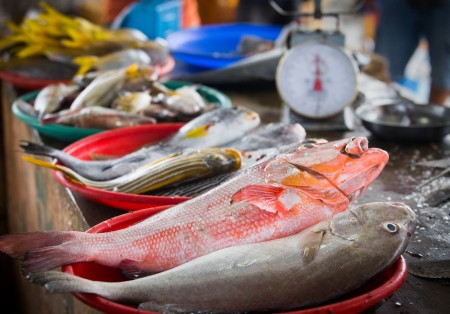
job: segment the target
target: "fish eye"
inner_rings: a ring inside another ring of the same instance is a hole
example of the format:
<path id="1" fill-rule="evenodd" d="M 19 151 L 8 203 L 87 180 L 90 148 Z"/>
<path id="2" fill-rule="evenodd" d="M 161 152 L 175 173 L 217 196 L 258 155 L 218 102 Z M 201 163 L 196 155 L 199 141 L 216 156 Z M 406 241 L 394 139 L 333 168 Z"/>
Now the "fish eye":
<path id="1" fill-rule="evenodd" d="M 307 143 L 302 145 L 298 148 L 303 149 L 307 149 L 314 148 L 318 147 L 318 145 L 311 143 Z"/>
<path id="2" fill-rule="evenodd" d="M 389 222 L 385 222 L 387 223 L 383 223 L 381 226 L 383 229 L 390 233 L 397 233 L 400 229 L 399 225 Z"/>

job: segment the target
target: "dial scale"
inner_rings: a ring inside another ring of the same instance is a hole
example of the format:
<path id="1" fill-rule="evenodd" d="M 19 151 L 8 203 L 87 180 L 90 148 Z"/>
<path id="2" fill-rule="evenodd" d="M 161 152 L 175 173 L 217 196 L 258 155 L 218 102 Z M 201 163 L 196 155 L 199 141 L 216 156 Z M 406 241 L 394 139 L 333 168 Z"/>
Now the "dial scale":
<path id="1" fill-rule="evenodd" d="M 357 95 L 357 77 L 358 67 L 353 58 L 340 46 L 323 37 L 318 39 L 297 40 L 297 44 L 287 50 L 280 60 L 276 74 L 276 83 L 277 89 L 284 103 L 283 118 L 284 122 L 299 122 L 308 130 L 347 130 L 351 128 L 346 121 L 345 117 L 349 110 L 348 106 L 353 103 Z"/>

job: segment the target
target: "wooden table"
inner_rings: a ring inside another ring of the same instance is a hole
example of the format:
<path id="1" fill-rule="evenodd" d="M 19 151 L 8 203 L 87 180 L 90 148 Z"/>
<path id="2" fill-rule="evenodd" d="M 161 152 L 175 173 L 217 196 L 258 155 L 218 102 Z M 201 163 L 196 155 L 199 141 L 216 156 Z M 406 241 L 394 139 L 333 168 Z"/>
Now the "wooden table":
<path id="1" fill-rule="evenodd" d="M 56 183 L 48 169 L 42 169 L 24 162 L 20 157 L 18 144 L 20 140 L 43 141 L 61 149 L 65 144 L 41 137 L 24 124 L 13 117 L 10 109 L 12 101 L 18 93 L 8 83 L 2 83 L 3 149 L 4 177 L 2 181 L 4 194 L 3 205 L 1 215 L 3 226 L 0 232 L 24 232 L 42 230 L 85 230 L 105 219 L 124 213 L 123 211 L 98 205 L 73 194 Z M 426 206 L 425 201 L 426 194 L 449 178 L 443 178 L 421 190 L 416 190 L 417 185 L 427 179 L 436 170 L 421 168 L 414 165 L 415 162 L 450 157 L 450 139 L 439 143 L 421 144 L 398 144 L 374 138 L 361 127 L 357 126 L 356 130 L 345 132 L 308 132 L 308 137 L 321 137 L 330 140 L 354 136 L 369 136 L 370 146 L 384 148 L 390 155 L 390 161 L 380 176 L 356 203 L 362 203 L 373 201 L 401 201 L 412 207 L 419 216 L 418 226 L 404 256 L 409 264 L 424 261 L 448 260 L 450 256 L 450 204 L 446 203 L 437 207 Z M 429 279 L 417 277 L 409 274 L 404 285 L 391 297 L 367 311 L 369 313 L 450 313 L 450 279 Z M 2 279 L 12 277 L 4 286 L 17 288 L 17 298 L 15 303 L 7 302 L 26 313 L 95 313 L 96 311 L 84 305 L 69 294 L 61 295 L 46 294 L 43 288 L 28 283 L 20 276 L 18 262 L 8 269 L 11 260 L 7 259 L 0 275 Z M 237 105 L 247 106 L 259 112 L 264 123 L 279 121 L 281 117 L 281 102 L 273 87 L 238 89 L 228 87 L 222 89 L 232 100 Z"/>

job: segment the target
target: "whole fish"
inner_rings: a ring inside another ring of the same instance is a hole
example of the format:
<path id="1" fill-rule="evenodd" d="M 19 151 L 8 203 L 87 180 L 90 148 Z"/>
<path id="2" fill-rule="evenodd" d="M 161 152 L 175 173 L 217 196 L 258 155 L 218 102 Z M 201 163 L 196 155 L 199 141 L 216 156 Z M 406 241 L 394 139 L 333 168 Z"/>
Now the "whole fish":
<path id="1" fill-rule="evenodd" d="M 202 97 L 197 91 L 198 87 L 194 85 L 181 87 L 174 90 L 168 88 L 164 85 L 156 81 L 154 81 L 152 86 L 153 93 L 158 94 L 155 98 L 170 110 L 184 115 L 190 116 L 195 115 L 202 111 L 206 107 L 206 103 Z"/>
<path id="2" fill-rule="evenodd" d="M 25 160 L 37 165 L 61 171 L 73 179 L 84 185 L 105 190 L 125 193 L 140 194 L 171 185 L 210 177 L 212 176 L 235 171 L 240 168 L 241 162 L 241 155 L 237 150 L 231 149 L 209 148 L 210 149 L 192 150 L 186 151 L 172 155 L 163 158 L 142 166 L 131 172 L 119 177 L 110 180 L 102 181 L 96 181 L 87 179 L 81 176 L 69 168 L 27 156 L 23 156 Z"/>
<path id="3" fill-rule="evenodd" d="M 237 107 L 235 108 L 220 108 L 206 113 L 192 120 L 181 128 L 178 132 L 166 139 L 156 144 L 143 148 L 119 158 L 99 161 L 87 161 L 78 159 L 62 151 L 43 145 L 28 142 L 24 142 L 20 145 L 26 153 L 37 155 L 42 155 L 55 158 L 63 165 L 73 170 L 79 174 L 91 180 L 109 180 L 120 176 L 132 171 L 142 165 L 186 149 L 196 149 L 220 146 L 237 138 L 241 137 L 260 124 L 260 116 L 255 112 L 243 107 Z"/>
<path id="4" fill-rule="evenodd" d="M 156 122 L 155 118 L 133 113 L 129 113 L 119 110 L 110 108 L 95 106 L 80 108 L 79 110 L 71 111 L 73 110 L 64 111 L 51 115 L 46 115 L 40 119 L 43 125 L 48 124 L 61 124 L 84 128 L 101 129 L 105 130 L 133 126 L 151 124 L 155 124 Z"/>
<path id="5" fill-rule="evenodd" d="M 133 64 L 137 64 L 140 66 L 151 65 L 151 59 L 149 55 L 142 50 L 138 49 L 133 49 L 129 48 L 104 55 L 100 57 L 94 56 L 80 56 L 73 59 L 73 62 L 79 66 L 78 70 L 77 75 L 81 75 L 87 72 L 92 69 L 94 69 L 97 71 L 106 71 L 115 70 L 127 67 Z"/>
<path id="6" fill-rule="evenodd" d="M 138 64 L 134 64 L 126 68 L 115 70 L 107 71 L 95 78 L 75 99 L 70 106 L 70 110 L 75 111 L 85 107 L 94 106 L 108 106 L 115 97 L 117 92 L 127 78 L 135 76 L 139 69 Z"/>
<path id="7" fill-rule="evenodd" d="M 369 148 L 367 138 L 358 137 L 318 145 L 313 148 L 296 150 L 290 153 L 280 155 L 246 170 L 239 175 L 206 193 L 157 214 L 127 229 L 101 234 L 92 234 L 81 232 L 43 232 L 7 235 L 0 238 L 0 251 L 17 258 L 23 258 L 23 269 L 28 272 L 47 270 L 62 265 L 84 261 L 93 261 L 109 266 L 120 267 L 125 275 L 132 276 L 153 273 L 169 269 L 206 254 L 230 246 L 270 240 L 291 235 L 345 210 L 354 198 L 358 197 L 380 173 L 388 160 L 388 154 L 381 149 Z"/>
<path id="8" fill-rule="evenodd" d="M 120 91 L 124 90 L 127 91 L 144 91 L 149 89 L 152 82 L 158 78 L 158 71 L 152 66 L 139 66 L 135 74 L 128 77 L 126 79 L 120 87 L 121 87 Z M 75 75 L 72 79 L 73 83 L 83 88 L 85 88 L 101 75 L 105 73 L 104 71 L 92 71 L 87 73 L 79 75 Z"/>
<path id="9" fill-rule="evenodd" d="M 362 205 L 348 210 L 292 236 L 264 242 L 230 247 L 203 256 L 170 270 L 144 278 L 114 283 L 93 281 L 57 271 L 31 274 L 27 277 L 33 282 L 42 285 L 52 293 L 73 292 L 92 293 L 117 302 L 138 305 L 140 309 L 156 311 L 163 313 L 224 313 L 282 311 L 320 304 L 356 289 L 394 263 L 404 251 L 415 228 L 416 214 L 404 204 L 375 202 Z"/>
<path id="10" fill-rule="evenodd" d="M 289 124 L 279 123 L 270 123 L 259 127 L 252 132 L 241 138 L 233 142 L 227 144 L 228 147 L 232 147 L 238 150 L 245 151 L 255 151 L 268 148 L 278 148 L 289 145 L 298 144 L 304 140 L 306 136 L 306 131 L 300 124 L 296 123 Z"/>
<path id="11" fill-rule="evenodd" d="M 143 112 L 146 108 L 150 106 L 152 98 L 148 92 L 145 91 L 141 92 L 126 92 L 116 98 L 113 102 L 111 108 L 125 112 L 134 113 L 138 113 Z"/>
<path id="12" fill-rule="evenodd" d="M 38 114 L 39 119 L 46 114 L 56 112 L 60 108 L 61 104 L 65 98 L 67 96 L 74 93 L 80 89 L 77 85 L 67 85 L 63 83 L 49 85 L 42 89 L 37 95 L 34 102 L 34 107 Z"/>

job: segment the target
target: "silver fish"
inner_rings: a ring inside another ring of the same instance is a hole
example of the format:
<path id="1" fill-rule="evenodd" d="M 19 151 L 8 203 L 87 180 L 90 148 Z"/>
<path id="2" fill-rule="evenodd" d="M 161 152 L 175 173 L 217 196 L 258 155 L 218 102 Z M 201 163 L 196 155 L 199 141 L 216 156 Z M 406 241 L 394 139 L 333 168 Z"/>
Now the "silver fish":
<path id="1" fill-rule="evenodd" d="M 76 127 L 98 129 L 105 129 L 103 130 L 134 126 L 150 124 L 154 124 L 157 122 L 154 118 L 138 114 L 130 113 L 110 108 L 95 106 L 87 107 L 76 110 L 61 111 L 53 115 L 46 115 L 41 120 L 41 124 L 48 124 L 53 123 L 58 124 L 71 125 Z"/>
<path id="2" fill-rule="evenodd" d="M 229 247 L 203 256 L 167 271 L 147 277 L 123 282 L 112 283 L 92 281 L 62 272 L 44 272 L 31 274 L 27 277 L 33 282 L 42 285 L 52 293 L 73 292 L 82 292 L 96 294 L 110 300 L 128 304 L 136 304 L 142 309 L 164 312 L 192 312 L 196 313 L 253 312 L 289 310 L 303 307 L 317 305 L 356 289 L 395 262 L 404 251 L 415 228 L 416 214 L 404 204 L 376 202 L 349 209 L 315 225 L 295 235 L 265 242 Z"/>
<path id="3" fill-rule="evenodd" d="M 227 143 L 227 146 L 243 151 L 254 151 L 267 148 L 277 148 L 288 145 L 297 144 L 303 141 L 306 136 L 306 131 L 300 124 L 296 123 L 291 124 L 277 123 L 269 123 L 261 126 L 245 136 L 231 143 Z"/>
<path id="4" fill-rule="evenodd" d="M 142 112 L 151 105 L 151 100 L 152 98 L 148 92 L 144 91 L 140 92 L 126 92 L 122 94 L 124 95 L 119 95 L 113 102 L 111 108 L 118 110 L 125 112 L 136 113 Z"/>
<path id="5" fill-rule="evenodd" d="M 131 171 L 142 165 L 180 151 L 187 149 L 197 149 L 211 147 L 217 147 L 243 136 L 260 124 L 260 116 L 255 112 L 243 107 L 238 107 L 234 108 L 220 108 L 206 113 L 192 120 L 181 128 L 178 132 L 166 139 L 156 144 L 143 148 L 119 158 L 109 160 L 97 161 L 84 161 L 76 158 L 62 151 L 44 145 L 23 141 L 20 145 L 24 150 L 25 153 L 47 156 L 55 158 L 62 164 L 89 179 L 101 181 L 102 180 L 109 180 L 118 177 Z"/>
<path id="6" fill-rule="evenodd" d="M 115 70 L 127 67 L 133 64 L 137 64 L 140 66 L 151 65 L 151 59 L 149 55 L 142 50 L 138 49 L 133 49 L 129 48 L 107 54 L 100 57 L 94 56 L 81 56 L 74 59 L 73 62 L 79 65 L 80 69 L 79 68 L 78 74 L 83 74 L 87 72 L 93 68 L 98 71 L 108 71 Z"/>
<path id="7" fill-rule="evenodd" d="M 70 110 L 75 111 L 84 107 L 95 106 L 107 106 L 115 97 L 117 92 L 127 78 L 133 76 L 138 70 L 138 65 L 133 65 L 129 67 L 117 70 L 106 71 L 97 77 L 77 96 L 70 106 Z"/>
<path id="8" fill-rule="evenodd" d="M 55 112 L 60 108 L 61 104 L 65 97 L 69 95 L 74 93 L 79 90 L 79 86 L 75 85 L 67 85 L 63 83 L 59 83 L 50 85 L 42 89 L 37 95 L 34 102 L 34 107 L 38 114 L 38 117 L 42 117 L 46 114 Z"/>
<path id="9" fill-rule="evenodd" d="M 174 111 L 181 114 L 190 116 L 195 115 L 202 111 L 206 106 L 206 104 L 202 97 L 197 91 L 197 86 L 194 85 L 190 86 L 185 86 L 172 90 L 166 87 L 162 84 L 155 81 L 153 84 L 153 89 L 157 91 L 160 100 L 169 110 Z"/>

